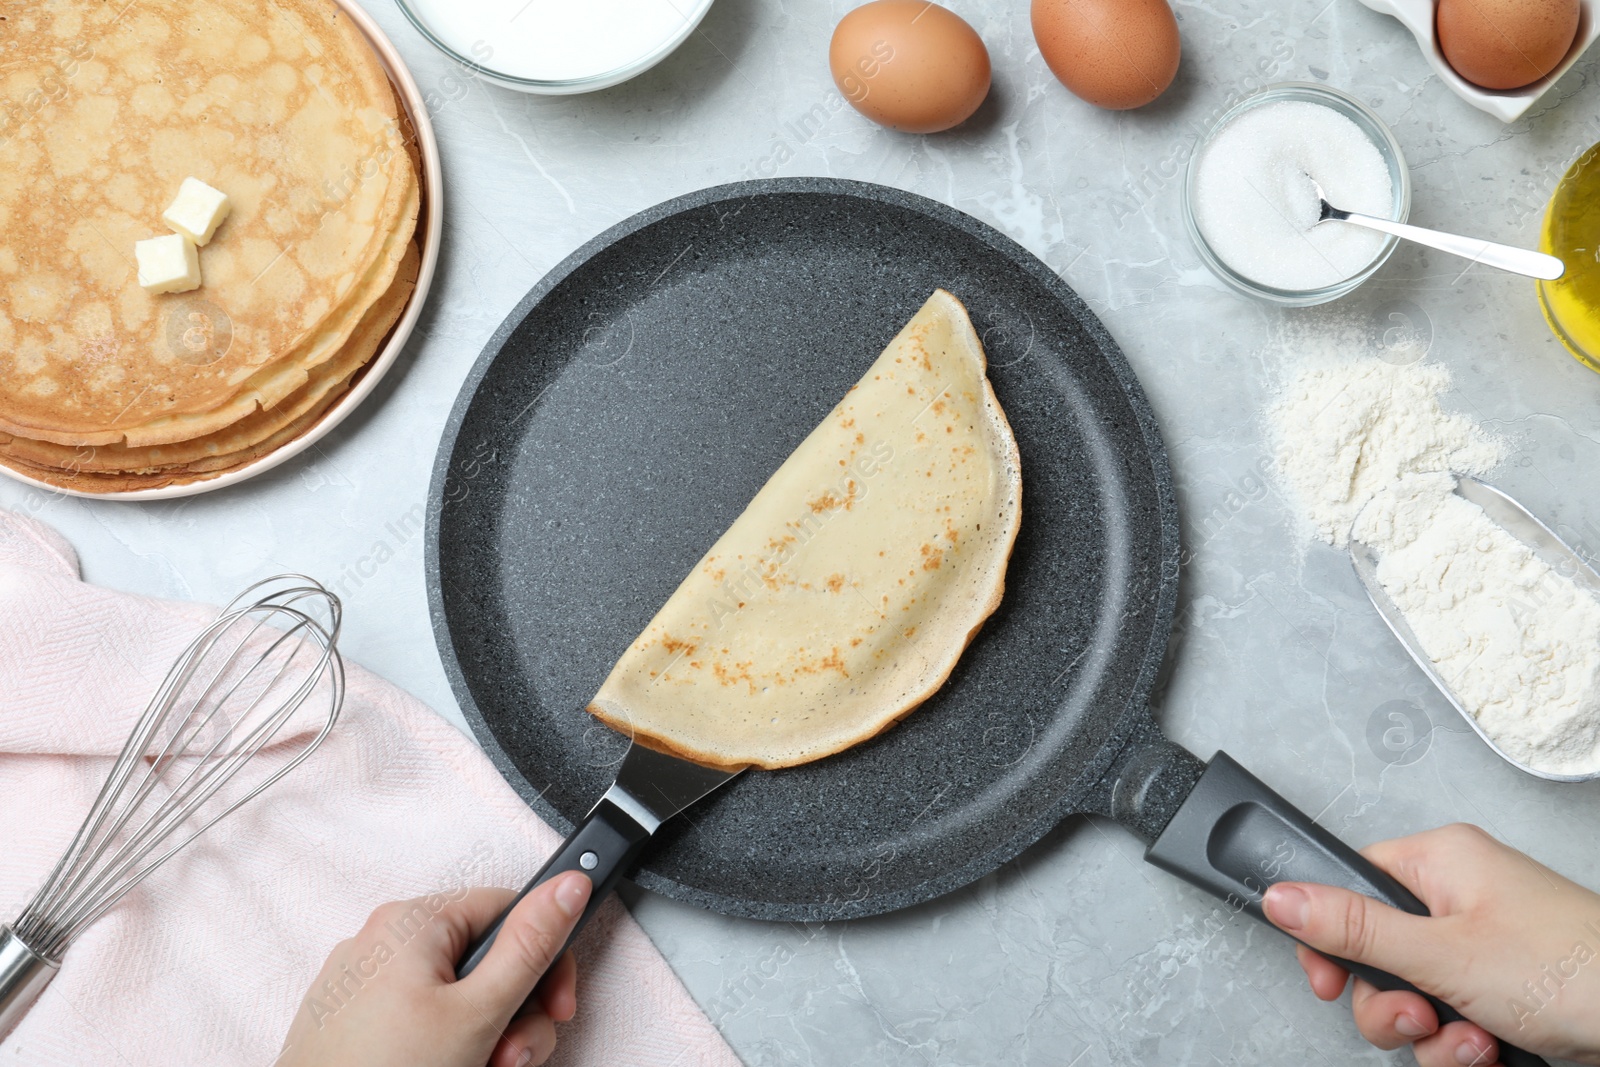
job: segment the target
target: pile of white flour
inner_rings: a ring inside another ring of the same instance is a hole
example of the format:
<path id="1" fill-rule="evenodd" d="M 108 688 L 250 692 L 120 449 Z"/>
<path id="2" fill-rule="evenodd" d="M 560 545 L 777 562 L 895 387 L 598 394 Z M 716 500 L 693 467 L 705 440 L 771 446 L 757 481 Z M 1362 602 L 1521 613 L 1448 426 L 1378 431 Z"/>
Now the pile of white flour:
<path id="1" fill-rule="evenodd" d="M 1457 698 L 1506 752 L 1527 765 L 1553 773 L 1578 774 L 1600 769 L 1600 601 L 1543 563 L 1477 506 L 1455 494 L 1453 473 L 1482 474 L 1500 461 L 1502 444 L 1467 418 L 1443 412 L 1438 397 L 1449 385 L 1449 371 L 1439 364 L 1394 365 L 1375 358 L 1315 359 L 1294 370 L 1268 413 L 1279 476 L 1316 537 L 1342 547 L 1352 534 L 1377 552 L 1380 582 Z"/>
<path id="2" fill-rule="evenodd" d="M 1275 442 L 1277 468 L 1318 538 L 1343 547 L 1355 516 L 1368 501 L 1408 473 L 1438 471 L 1480 474 L 1499 464 L 1502 445 L 1463 416 L 1444 413 L 1438 396 L 1449 387 L 1449 372 L 1443 365 L 1423 363 L 1396 365 L 1370 356 L 1357 359 L 1316 357 L 1293 371 L 1267 416 Z"/>

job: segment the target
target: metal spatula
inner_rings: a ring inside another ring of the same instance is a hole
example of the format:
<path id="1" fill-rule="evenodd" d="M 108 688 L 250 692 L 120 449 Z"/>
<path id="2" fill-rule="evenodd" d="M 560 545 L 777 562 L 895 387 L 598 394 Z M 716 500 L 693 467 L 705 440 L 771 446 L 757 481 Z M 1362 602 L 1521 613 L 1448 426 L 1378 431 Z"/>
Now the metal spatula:
<path id="1" fill-rule="evenodd" d="M 1541 560 L 1582 588 L 1600 596 L 1600 575 L 1576 552 L 1518 502 L 1499 490 L 1469 476 L 1457 475 L 1455 493 L 1483 509 L 1490 519 L 1526 546 Z M 1444 680 L 1399 609 L 1380 584 L 1377 574 L 1378 555 L 1372 547 L 1352 537 L 1348 543 L 1352 564 L 1374 607 L 1409 655 L 1468 724 L 1494 752 L 1511 765 L 1528 774 L 1553 781 L 1572 782 L 1600 779 L 1600 771 L 1582 775 L 1559 774 L 1531 767 L 1507 753 L 1479 723 Z"/>

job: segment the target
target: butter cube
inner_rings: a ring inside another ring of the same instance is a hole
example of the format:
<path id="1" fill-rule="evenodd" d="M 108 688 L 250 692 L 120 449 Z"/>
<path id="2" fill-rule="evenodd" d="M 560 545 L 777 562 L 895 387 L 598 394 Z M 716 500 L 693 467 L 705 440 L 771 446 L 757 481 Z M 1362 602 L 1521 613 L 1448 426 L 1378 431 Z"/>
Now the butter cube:
<path id="1" fill-rule="evenodd" d="M 185 236 L 199 246 L 207 245 L 219 225 L 228 215 L 231 205 L 227 195 L 192 177 L 186 177 L 182 183 L 176 198 L 161 217 L 172 230 Z"/>
<path id="2" fill-rule="evenodd" d="M 174 233 L 136 242 L 135 249 L 139 285 L 152 294 L 190 291 L 202 284 L 197 249 L 188 236 L 180 233 Z"/>

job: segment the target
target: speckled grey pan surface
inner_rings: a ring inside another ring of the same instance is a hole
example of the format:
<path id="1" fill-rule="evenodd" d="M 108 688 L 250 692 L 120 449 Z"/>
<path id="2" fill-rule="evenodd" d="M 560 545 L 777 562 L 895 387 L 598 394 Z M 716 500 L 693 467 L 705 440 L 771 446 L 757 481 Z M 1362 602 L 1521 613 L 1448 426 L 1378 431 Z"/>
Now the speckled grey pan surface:
<path id="1" fill-rule="evenodd" d="M 626 743 L 582 710 L 616 658 L 776 467 L 832 407 L 936 286 L 965 302 L 989 352 L 991 378 L 1020 443 L 1024 475 L 1023 521 L 1001 607 L 969 649 L 945 688 L 906 720 L 868 744 L 799 769 L 748 773 L 661 830 L 635 879 L 643 887 L 726 913 L 766 919 L 815 920 L 870 915 L 928 900 L 992 871 L 1088 802 L 1090 788 L 1145 717 L 1145 703 L 1166 644 L 1176 590 L 1177 515 L 1166 455 L 1145 397 L 1115 343 L 1072 290 L 1026 250 L 973 218 L 918 196 L 874 185 L 825 179 L 780 179 L 709 188 L 654 207 L 597 236 L 542 279 L 491 338 L 455 402 L 431 483 L 427 554 L 433 624 L 446 669 L 469 722 L 502 772 L 540 814 L 565 833 L 608 786 Z"/>

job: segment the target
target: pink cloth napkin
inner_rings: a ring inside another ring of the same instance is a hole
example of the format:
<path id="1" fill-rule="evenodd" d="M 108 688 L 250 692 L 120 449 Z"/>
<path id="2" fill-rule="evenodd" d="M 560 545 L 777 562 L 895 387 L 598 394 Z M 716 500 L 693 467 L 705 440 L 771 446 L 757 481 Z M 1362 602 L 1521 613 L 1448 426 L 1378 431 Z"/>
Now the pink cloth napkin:
<path id="1" fill-rule="evenodd" d="M 320 750 L 270 791 L 217 825 L 123 900 L 70 949 L 59 975 L 0 1049 L 0 1064 L 244 1065 L 270 1067 L 300 1000 L 333 944 L 357 930 L 377 903 L 468 885 L 519 885 L 557 845 L 560 837 L 525 806 L 471 741 L 409 695 L 351 664 L 343 718 Z M 78 827 L 126 734 L 177 654 L 216 613 L 211 608 L 126 595 L 82 583 L 73 549 L 50 528 L 0 510 L 0 921 L 11 921 L 41 883 Z M 613 897 L 579 939 L 579 1016 L 560 1028 L 557 1065 L 737 1067 L 738 1061 L 635 922 Z"/>

